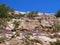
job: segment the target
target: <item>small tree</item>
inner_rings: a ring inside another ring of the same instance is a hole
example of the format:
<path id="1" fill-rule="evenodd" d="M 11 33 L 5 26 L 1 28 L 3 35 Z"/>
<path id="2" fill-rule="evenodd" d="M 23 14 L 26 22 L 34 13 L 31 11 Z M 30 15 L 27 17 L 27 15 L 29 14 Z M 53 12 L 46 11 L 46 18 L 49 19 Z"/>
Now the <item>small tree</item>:
<path id="1" fill-rule="evenodd" d="M 7 25 L 8 18 L 9 18 L 8 14 L 11 9 L 10 7 L 5 4 L 0 4 L 0 28 L 1 26 L 0 30 L 1 29 L 5 29 L 6 25 Z M 4 28 L 3 28 L 3 27 L 4 27 Z"/>
<path id="2" fill-rule="evenodd" d="M 55 15 L 56 17 L 60 17 L 60 11 L 59 9 Z"/>

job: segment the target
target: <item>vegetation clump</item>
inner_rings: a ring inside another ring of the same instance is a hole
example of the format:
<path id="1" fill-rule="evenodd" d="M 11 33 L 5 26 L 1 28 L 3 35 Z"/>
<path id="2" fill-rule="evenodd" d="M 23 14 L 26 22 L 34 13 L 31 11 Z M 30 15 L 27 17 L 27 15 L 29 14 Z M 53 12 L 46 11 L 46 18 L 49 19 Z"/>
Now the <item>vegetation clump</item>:
<path id="1" fill-rule="evenodd" d="M 60 11 L 59 9 L 55 15 L 56 17 L 60 17 Z"/>

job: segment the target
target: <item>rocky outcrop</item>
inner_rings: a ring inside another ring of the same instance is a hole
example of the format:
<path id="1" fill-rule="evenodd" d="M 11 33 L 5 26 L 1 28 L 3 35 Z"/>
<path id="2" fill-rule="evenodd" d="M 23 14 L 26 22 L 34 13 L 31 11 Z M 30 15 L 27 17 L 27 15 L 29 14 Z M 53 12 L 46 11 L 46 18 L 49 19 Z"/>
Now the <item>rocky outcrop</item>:
<path id="1" fill-rule="evenodd" d="M 30 18 L 24 17 L 19 19 L 13 19 L 12 20 L 8 22 L 8 24 L 6 28 L 7 30 L 8 28 L 12 30 L 14 28 L 15 25 L 14 25 L 14 21 L 15 21 L 19 23 L 18 29 L 27 29 L 27 30 L 35 30 L 36 28 L 39 28 L 39 31 L 41 29 L 43 30 L 43 29 L 49 30 L 49 29 L 52 29 L 53 31 L 54 23 L 55 23 L 54 20 L 56 19 L 53 15 L 53 19 L 49 19 L 52 18 L 52 17 L 46 16 L 44 17 L 44 15 L 40 16 L 40 18 L 39 17 L 34 17 L 34 19 L 29 19 Z M 44 18 L 43 17 L 44 17 Z"/>

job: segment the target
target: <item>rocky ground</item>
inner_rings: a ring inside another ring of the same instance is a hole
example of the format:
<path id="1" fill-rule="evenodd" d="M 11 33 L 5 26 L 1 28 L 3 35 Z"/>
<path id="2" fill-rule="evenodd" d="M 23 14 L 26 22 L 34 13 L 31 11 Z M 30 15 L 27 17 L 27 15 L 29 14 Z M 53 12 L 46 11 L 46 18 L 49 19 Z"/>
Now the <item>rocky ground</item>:
<path id="1" fill-rule="evenodd" d="M 6 28 L 2 31 L 0 31 L 1 32 L 3 33 L 0 33 L 0 45 L 51 45 L 51 43 L 54 43 L 54 45 L 57 41 L 58 39 L 60 42 L 60 31 L 57 31 L 56 26 L 55 28 L 55 24 L 60 24 L 59 19 L 58 17 L 58 20 L 55 16 L 51 15 L 53 16 L 44 15 L 40 16 L 39 16 L 31 18 L 23 17 L 19 19 L 13 19 L 7 22 L 7 24 Z M 59 44 L 60 44 L 60 43 L 59 42 Z"/>

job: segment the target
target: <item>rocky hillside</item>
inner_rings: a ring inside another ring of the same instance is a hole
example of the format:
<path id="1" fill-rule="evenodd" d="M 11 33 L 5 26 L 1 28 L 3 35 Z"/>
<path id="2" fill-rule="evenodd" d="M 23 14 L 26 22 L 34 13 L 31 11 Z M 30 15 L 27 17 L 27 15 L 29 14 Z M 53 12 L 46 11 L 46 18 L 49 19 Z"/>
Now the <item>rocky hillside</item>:
<path id="1" fill-rule="evenodd" d="M 18 19 L 16 18 L 13 19 L 6 23 L 8 23 L 8 24 L 6 28 L 7 29 L 13 30 L 15 26 L 16 30 L 17 29 L 21 30 L 20 29 L 32 30 L 45 31 L 52 31 L 52 33 L 55 29 L 55 24 L 59 22 L 59 18 L 58 20 L 54 15 L 50 14 L 52 15 L 47 15 L 43 13 L 44 14 L 33 17 L 29 17 L 31 18 L 24 16 L 26 17 L 22 17 Z M 17 22 L 18 23 L 18 27 L 16 28 L 14 22 Z"/>

